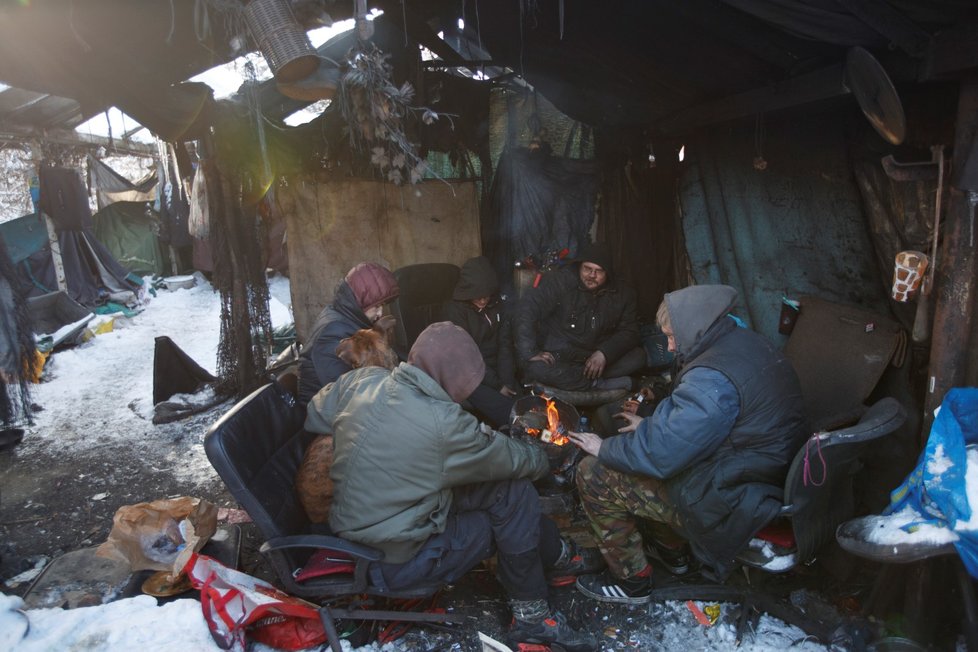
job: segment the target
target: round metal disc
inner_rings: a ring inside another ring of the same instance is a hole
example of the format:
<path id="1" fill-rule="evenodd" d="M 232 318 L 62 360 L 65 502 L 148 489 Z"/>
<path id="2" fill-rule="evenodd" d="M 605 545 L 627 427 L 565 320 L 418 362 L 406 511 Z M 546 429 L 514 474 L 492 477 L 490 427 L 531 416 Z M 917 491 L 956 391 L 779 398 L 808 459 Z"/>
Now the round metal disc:
<path id="1" fill-rule="evenodd" d="M 854 95 L 862 111 L 877 132 L 891 144 L 898 145 L 904 141 L 906 126 L 905 115 L 898 95 L 884 68 L 868 51 L 860 47 L 853 47 L 848 51 L 845 67 L 845 84 Z"/>

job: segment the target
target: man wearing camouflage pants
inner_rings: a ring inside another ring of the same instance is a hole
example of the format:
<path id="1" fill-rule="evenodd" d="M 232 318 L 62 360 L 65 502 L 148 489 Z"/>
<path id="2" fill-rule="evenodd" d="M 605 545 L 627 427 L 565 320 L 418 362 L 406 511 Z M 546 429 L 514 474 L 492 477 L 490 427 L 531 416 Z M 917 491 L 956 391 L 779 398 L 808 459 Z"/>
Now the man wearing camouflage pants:
<path id="1" fill-rule="evenodd" d="M 651 553 L 676 573 L 685 569 L 688 540 L 693 553 L 721 581 L 732 571 L 734 558 L 760 528 L 775 517 L 780 507 L 784 477 L 792 457 L 806 436 L 800 383 L 790 363 L 767 339 L 742 327 L 729 313 L 738 297 L 735 289 L 728 286 L 694 286 L 666 294 L 656 318 L 680 364 L 672 392 L 647 419 L 620 413 L 629 423 L 618 435 L 604 440 L 592 433 L 570 433 L 573 441 L 592 456 L 579 463 L 577 483 L 583 505 L 609 567 L 604 573 L 578 576 L 577 587 L 584 594 L 601 601 L 640 604 L 650 601 L 652 573 L 636 523 L 637 516 L 653 522 Z"/>

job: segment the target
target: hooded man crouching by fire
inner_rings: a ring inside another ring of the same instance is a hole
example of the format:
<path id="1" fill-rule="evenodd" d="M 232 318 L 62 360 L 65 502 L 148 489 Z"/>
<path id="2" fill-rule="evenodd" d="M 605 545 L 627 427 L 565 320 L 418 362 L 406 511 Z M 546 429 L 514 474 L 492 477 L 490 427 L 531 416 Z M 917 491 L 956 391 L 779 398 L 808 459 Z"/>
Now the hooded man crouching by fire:
<path id="1" fill-rule="evenodd" d="M 570 439 L 591 455 L 580 462 L 576 478 L 582 502 L 609 567 L 605 573 L 578 576 L 577 587 L 584 594 L 601 601 L 635 604 L 648 603 L 654 584 L 647 555 L 658 558 L 675 575 L 689 571 L 689 550 L 722 581 L 732 571 L 735 556 L 746 546 L 753 534 L 778 514 L 788 465 L 807 435 L 799 380 L 789 361 L 770 341 L 744 327 L 730 314 L 738 295 L 734 287 L 702 284 L 666 294 L 656 317 L 679 364 L 672 391 L 646 419 L 624 413 L 617 415 L 629 420 L 619 435 L 604 440 L 592 433 L 570 433 Z M 636 527 L 636 517 L 651 520 L 655 538 L 643 549 L 643 539 Z"/>
<path id="2" fill-rule="evenodd" d="M 557 643 L 570 651 L 595 649 L 595 638 L 570 627 L 563 615 L 549 608 L 547 577 L 593 571 L 601 555 L 588 555 L 571 542 L 562 540 L 554 523 L 541 515 L 539 498 L 531 482 L 550 472 L 546 455 L 537 448 L 484 427 L 459 405 L 482 381 L 485 370 L 479 349 L 469 334 L 454 324 L 442 321 L 425 328 L 413 346 L 407 359 L 392 371 L 374 366 L 348 372 L 316 394 L 309 404 L 305 430 L 333 435 L 335 451 L 330 475 L 335 487 L 328 523 L 336 535 L 380 549 L 386 557 L 371 568 L 371 580 L 394 590 L 425 584 L 454 582 L 483 560 L 496 553 L 499 580 L 506 592 L 515 618 L 508 637 L 514 642 Z"/>

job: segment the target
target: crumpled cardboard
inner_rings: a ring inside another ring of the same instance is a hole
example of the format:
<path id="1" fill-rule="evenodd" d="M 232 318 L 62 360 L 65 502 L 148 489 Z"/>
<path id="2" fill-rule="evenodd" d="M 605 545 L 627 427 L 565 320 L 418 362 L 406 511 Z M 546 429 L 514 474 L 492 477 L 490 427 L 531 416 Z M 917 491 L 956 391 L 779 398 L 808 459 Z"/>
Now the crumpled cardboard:
<path id="1" fill-rule="evenodd" d="M 216 531 L 217 507 L 208 501 L 193 497 L 184 496 L 119 507 L 113 519 L 113 526 L 106 541 L 98 549 L 95 555 L 129 563 L 133 572 L 147 569 L 172 572 L 175 576 L 181 571 L 190 554 L 199 550 Z"/>

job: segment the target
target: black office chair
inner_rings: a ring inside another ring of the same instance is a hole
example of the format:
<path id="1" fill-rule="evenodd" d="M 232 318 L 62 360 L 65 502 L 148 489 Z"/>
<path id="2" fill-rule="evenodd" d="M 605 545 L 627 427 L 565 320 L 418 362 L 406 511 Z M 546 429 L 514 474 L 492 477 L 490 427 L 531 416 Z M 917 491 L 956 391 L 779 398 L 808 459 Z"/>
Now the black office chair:
<path id="1" fill-rule="evenodd" d="M 880 400 L 870 407 L 855 425 L 831 431 L 812 434 L 795 456 L 786 476 L 783 505 L 777 518 L 756 536 L 747 549 L 736 558 L 740 563 L 774 572 L 783 572 L 812 559 L 824 544 L 834 539 L 838 525 L 853 516 L 854 507 L 853 477 L 860 467 L 859 458 L 868 443 L 892 432 L 903 424 L 907 416 L 905 408 L 895 399 L 887 397 Z"/>
<path id="2" fill-rule="evenodd" d="M 821 547 L 834 538 L 837 525 L 851 517 L 854 509 L 853 476 L 859 468 L 859 456 L 868 443 L 892 432 L 904 424 L 907 414 L 903 406 L 893 398 L 883 398 L 865 411 L 858 423 L 846 428 L 813 434 L 795 455 L 785 481 L 783 505 L 777 518 L 758 534 L 736 559 L 745 568 L 756 567 L 772 573 L 784 572 L 812 559 Z M 765 612 L 796 626 L 826 645 L 853 646 L 848 634 L 833 629 L 775 596 L 750 586 L 709 584 L 667 584 L 652 591 L 652 601 L 699 599 L 742 603 L 741 617 L 736 627 L 737 641 L 745 634 L 749 614 Z"/>
<path id="3" fill-rule="evenodd" d="M 460 267 L 449 263 L 422 263 L 402 267 L 393 271 L 400 290 L 399 297 L 392 302 L 390 308 L 391 313 L 397 320 L 395 331 L 395 349 L 404 359 L 419 334 L 430 324 L 444 320 L 444 304 L 451 299 L 460 274 Z"/>
<path id="4" fill-rule="evenodd" d="M 333 652 L 342 652 L 334 619 L 446 622 L 458 620 L 453 615 L 425 613 L 341 608 L 326 602 L 339 598 L 366 595 L 403 599 L 430 597 L 441 587 L 436 585 L 419 586 L 409 591 L 386 591 L 371 582 L 368 572 L 370 563 L 384 559 L 382 551 L 327 534 L 315 533 L 294 489 L 294 480 L 306 448 L 315 436 L 303 430 L 305 410 L 288 390 L 277 383 L 269 383 L 243 399 L 213 425 L 205 436 L 204 447 L 209 460 L 233 496 L 257 525 L 266 541 L 259 550 L 269 561 L 283 590 L 293 595 L 318 601 L 321 605 L 320 616 Z M 307 565 L 316 566 L 311 572 Z"/>

